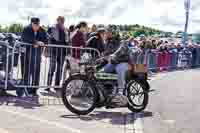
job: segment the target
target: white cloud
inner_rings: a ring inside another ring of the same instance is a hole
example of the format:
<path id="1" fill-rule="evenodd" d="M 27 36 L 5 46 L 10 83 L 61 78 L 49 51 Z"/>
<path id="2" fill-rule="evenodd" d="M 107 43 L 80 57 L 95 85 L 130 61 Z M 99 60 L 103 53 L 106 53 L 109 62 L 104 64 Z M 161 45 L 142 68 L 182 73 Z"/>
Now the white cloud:
<path id="1" fill-rule="evenodd" d="M 136 24 L 136 23 L 153 27 L 158 28 L 163 30 L 172 31 L 183 30 L 185 21 L 185 16 L 184 5 L 183 0 L 71 0 L 33 0 L 35 1 L 27 0 L 5 0 L 1 1 L 0 12 L 4 14 L 0 18 L 0 24 L 7 24 L 17 22 L 21 22 L 26 25 L 28 16 L 37 16 L 41 18 L 42 23 L 47 24 L 52 24 L 55 22 L 57 15 L 64 15 L 67 19 L 67 23 L 77 23 L 80 19 L 85 19 L 92 23 L 102 23 L 106 24 L 110 23 L 121 24 Z M 192 0 L 192 7 L 190 19 L 189 32 L 195 32 L 200 30 L 200 26 L 197 26 L 200 22 L 199 16 L 200 10 L 198 7 L 200 4 L 199 0 Z"/>
<path id="2" fill-rule="evenodd" d="M 157 25 L 154 27 L 162 28 L 160 29 L 168 30 L 176 32 L 178 30 L 183 30 L 184 28 L 185 21 L 185 17 L 184 0 L 145 0 L 145 5 L 144 3 L 146 12 L 148 15 L 149 25 Z M 200 30 L 198 24 L 200 21 L 198 18 L 200 11 L 198 7 L 200 6 L 200 1 L 198 0 L 191 0 L 191 6 L 189 24 L 188 31 L 191 32 L 196 32 Z M 196 21 L 194 20 L 196 17 Z"/>

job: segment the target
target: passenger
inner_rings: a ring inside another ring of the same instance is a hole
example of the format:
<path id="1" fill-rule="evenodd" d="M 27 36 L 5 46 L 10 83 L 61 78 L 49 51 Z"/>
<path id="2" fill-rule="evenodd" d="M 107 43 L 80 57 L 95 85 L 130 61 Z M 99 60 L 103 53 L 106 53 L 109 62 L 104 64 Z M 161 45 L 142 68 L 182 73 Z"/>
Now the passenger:
<path id="1" fill-rule="evenodd" d="M 116 36 L 118 35 L 114 36 L 112 29 L 108 29 L 106 35 L 106 39 L 105 48 L 104 55 L 108 55 L 112 54 L 119 48 L 120 40 L 118 36 Z"/>
<path id="2" fill-rule="evenodd" d="M 128 69 L 128 64 L 130 57 L 130 49 L 132 48 L 136 48 L 134 49 L 139 50 L 135 44 L 134 45 L 134 41 L 124 41 L 119 48 L 115 53 L 111 55 L 111 59 L 109 64 L 108 64 L 104 67 L 104 71 L 107 73 L 114 73 L 112 72 L 116 71 L 118 78 L 118 91 L 117 95 L 113 98 L 113 101 L 118 101 L 125 100 L 126 98 L 126 96 L 124 96 L 125 92 L 125 83 L 126 85 L 125 76 Z"/>
<path id="3" fill-rule="evenodd" d="M 87 42 L 87 47 L 93 48 L 98 50 L 101 54 L 102 55 L 103 55 L 105 48 L 104 50 L 105 42 L 105 36 L 106 30 L 103 28 L 99 28 L 97 31 L 97 33 L 90 37 L 88 41 Z"/>

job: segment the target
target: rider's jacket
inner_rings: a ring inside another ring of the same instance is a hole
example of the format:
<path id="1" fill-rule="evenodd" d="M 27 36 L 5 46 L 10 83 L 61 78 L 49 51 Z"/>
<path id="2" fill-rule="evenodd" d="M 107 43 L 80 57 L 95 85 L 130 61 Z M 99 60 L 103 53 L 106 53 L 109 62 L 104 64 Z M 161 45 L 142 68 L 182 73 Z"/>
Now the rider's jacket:
<path id="1" fill-rule="evenodd" d="M 108 38 L 106 42 L 104 47 L 105 47 L 104 55 L 107 56 L 112 54 L 119 48 L 120 42 L 116 39 L 112 37 L 113 38 Z"/>
<path id="2" fill-rule="evenodd" d="M 136 58 L 137 55 L 141 54 L 142 51 L 137 47 L 133 46 L 129 46 L 131 45 L 129 41 L 122 41 L 120 46 L 117 51 L 113 54 L 111 56 L 111 63 L 114 64 L 127 63 L 131 61 L 131 62 L 135 62 Z"/>
<path id="3" fill-rule="evenodd" d="M 127 41 L 122 41 L 119 48 L 118 48 L 116 52 L 115 52 L 111 55 L 112 59 L 111 57 L 111 62 L 112 64 L 116 64 L 128 62 L 128 57 L 129 57 L 128 53 L 129 49 L 128 46 L 129 42 Z"/>

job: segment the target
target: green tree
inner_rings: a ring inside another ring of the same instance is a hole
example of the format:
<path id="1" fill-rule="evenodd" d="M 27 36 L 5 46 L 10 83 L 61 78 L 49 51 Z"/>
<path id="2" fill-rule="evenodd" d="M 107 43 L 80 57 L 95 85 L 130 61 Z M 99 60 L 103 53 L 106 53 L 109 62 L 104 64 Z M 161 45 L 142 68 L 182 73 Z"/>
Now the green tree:
<path id="1" fill-rule="evenodd" d="M 2 32 L 9 32 L 9 27 L 7 26 L 3 28 L 2 27 Z"/>
<path id="2" fill-rule="evenodd" d="M 140 25 L 136 24 L 136 25 L 133 26 L 139 28 L 140 28 Z"/>
<path id="3" fill-rule="evenodd" d="M 0 26 L 0 32 L 3 32 L 3 29 L 1 25 Z"/>
<path id="4" fill-rule="evenodd" d="M 148 32 L 144 29 L 143 28 L 139 28 L 135 31 L 133 32 L 135 33 L 132 33 L 134 37 L 137 37 L 143 34 L 146 36 L 148 36 Z"/>
<path id="5" fill-rule="evenodd" d="M 15 33 L 19 33 L 23 31 L 23 26 L 20 24 L 11 24 L 8 29 L 9 32 Z"/>

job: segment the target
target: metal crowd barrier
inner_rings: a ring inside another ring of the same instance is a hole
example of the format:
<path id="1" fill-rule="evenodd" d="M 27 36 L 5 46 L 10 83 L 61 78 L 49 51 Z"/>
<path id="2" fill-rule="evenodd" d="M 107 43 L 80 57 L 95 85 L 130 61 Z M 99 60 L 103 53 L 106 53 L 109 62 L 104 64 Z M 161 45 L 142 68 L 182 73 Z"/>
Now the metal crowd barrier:
<path id="1" fill-rule="evenodd" d="M 84 48 L 68 46 L 61 45 L 47 44 L 49 45 L 35 47 L 31 44 L 19 42 L 16 42 L 14 46 L 10 46 L 8 42 L 4 42 L 0 41 L 0 88 L 11 89 L 12 84 L 14 88 L 60 88 L 65 80 L 69 74 L 68 72 L 73 73 L 80 70 L 78 65 L 81 57 L 84 53 L 90 53 L 94 59 L 100 57 L 100 53 L 98 50 L 90 48 Z M 138 62 L 147 65 L 149 71 L 155 72 L 159 72 L 164 70 L 168 71 L 173 70 L 185 68 L 191 68 L 200 66 L 200 46 L 191 50 L 187 50 L 179 52 L 176 50 L 161 52 L 157 50 L 148 50 L 142 55 L 139 57 L 145 62 Z"/>
<path id="2" fill-rule="evenodd" d="M 78 63 L 82 54 L 87 53 L 91 54 L 93 58 L 97 58 L 101 56 L 98 50 L 90 48 L 84 48 L 68 46 L 51 44 L 46 45 L 42 46 L 34 46 L 31 44 L 19 42 L 15 43 L 14 47 L 10 47 L 7 42 L 0 42 L 0 50 L 3 50 L 0 55 L 3 57 L 1 62 L 2 66 L 2 72 L 4 72 L 4 75 L 0 76 L 3 79 L 0 79 L 3 83 L 5 89 L 9 89 L 8 85 L 11 80 L 15 81 L 14 86 L 16 88 L 61 88 L 62 84 L 67 77 L 66 70 L 68 69 L 72 70 L 76 67 L 74 65 L 78 66 Z"/>
<path id="3" fill-rule="evenodd" d="M 200 48 L 195 48 L 191 50 L 187 49 L 185 50 L 181 50 L 179 53 L 176 49 L 171 51 L 167 51 L 161 52 L 157 50 L 149 50 L 147 55 L 148 57 L 147 62 L 148 70 L 154 72 L 167 71 L 181 69 L 188 68 L 192 68 L 199 67 L 200 65 Z"/>
<path id="4" fill-rule="evenodd" d="M 9 43 L 4 41 L 0 41 L 0 88 L 7 88 L 7 86 L 8 86 L 6 81 L 8 81 L 9 75 L 9 71 L 11 70 L 11 66 L 9 66 L 11 59 L 11 53 L 12 55 L 11 51 L 13 51 L 13 49 L 10 45 L 9 47 Z"/>

